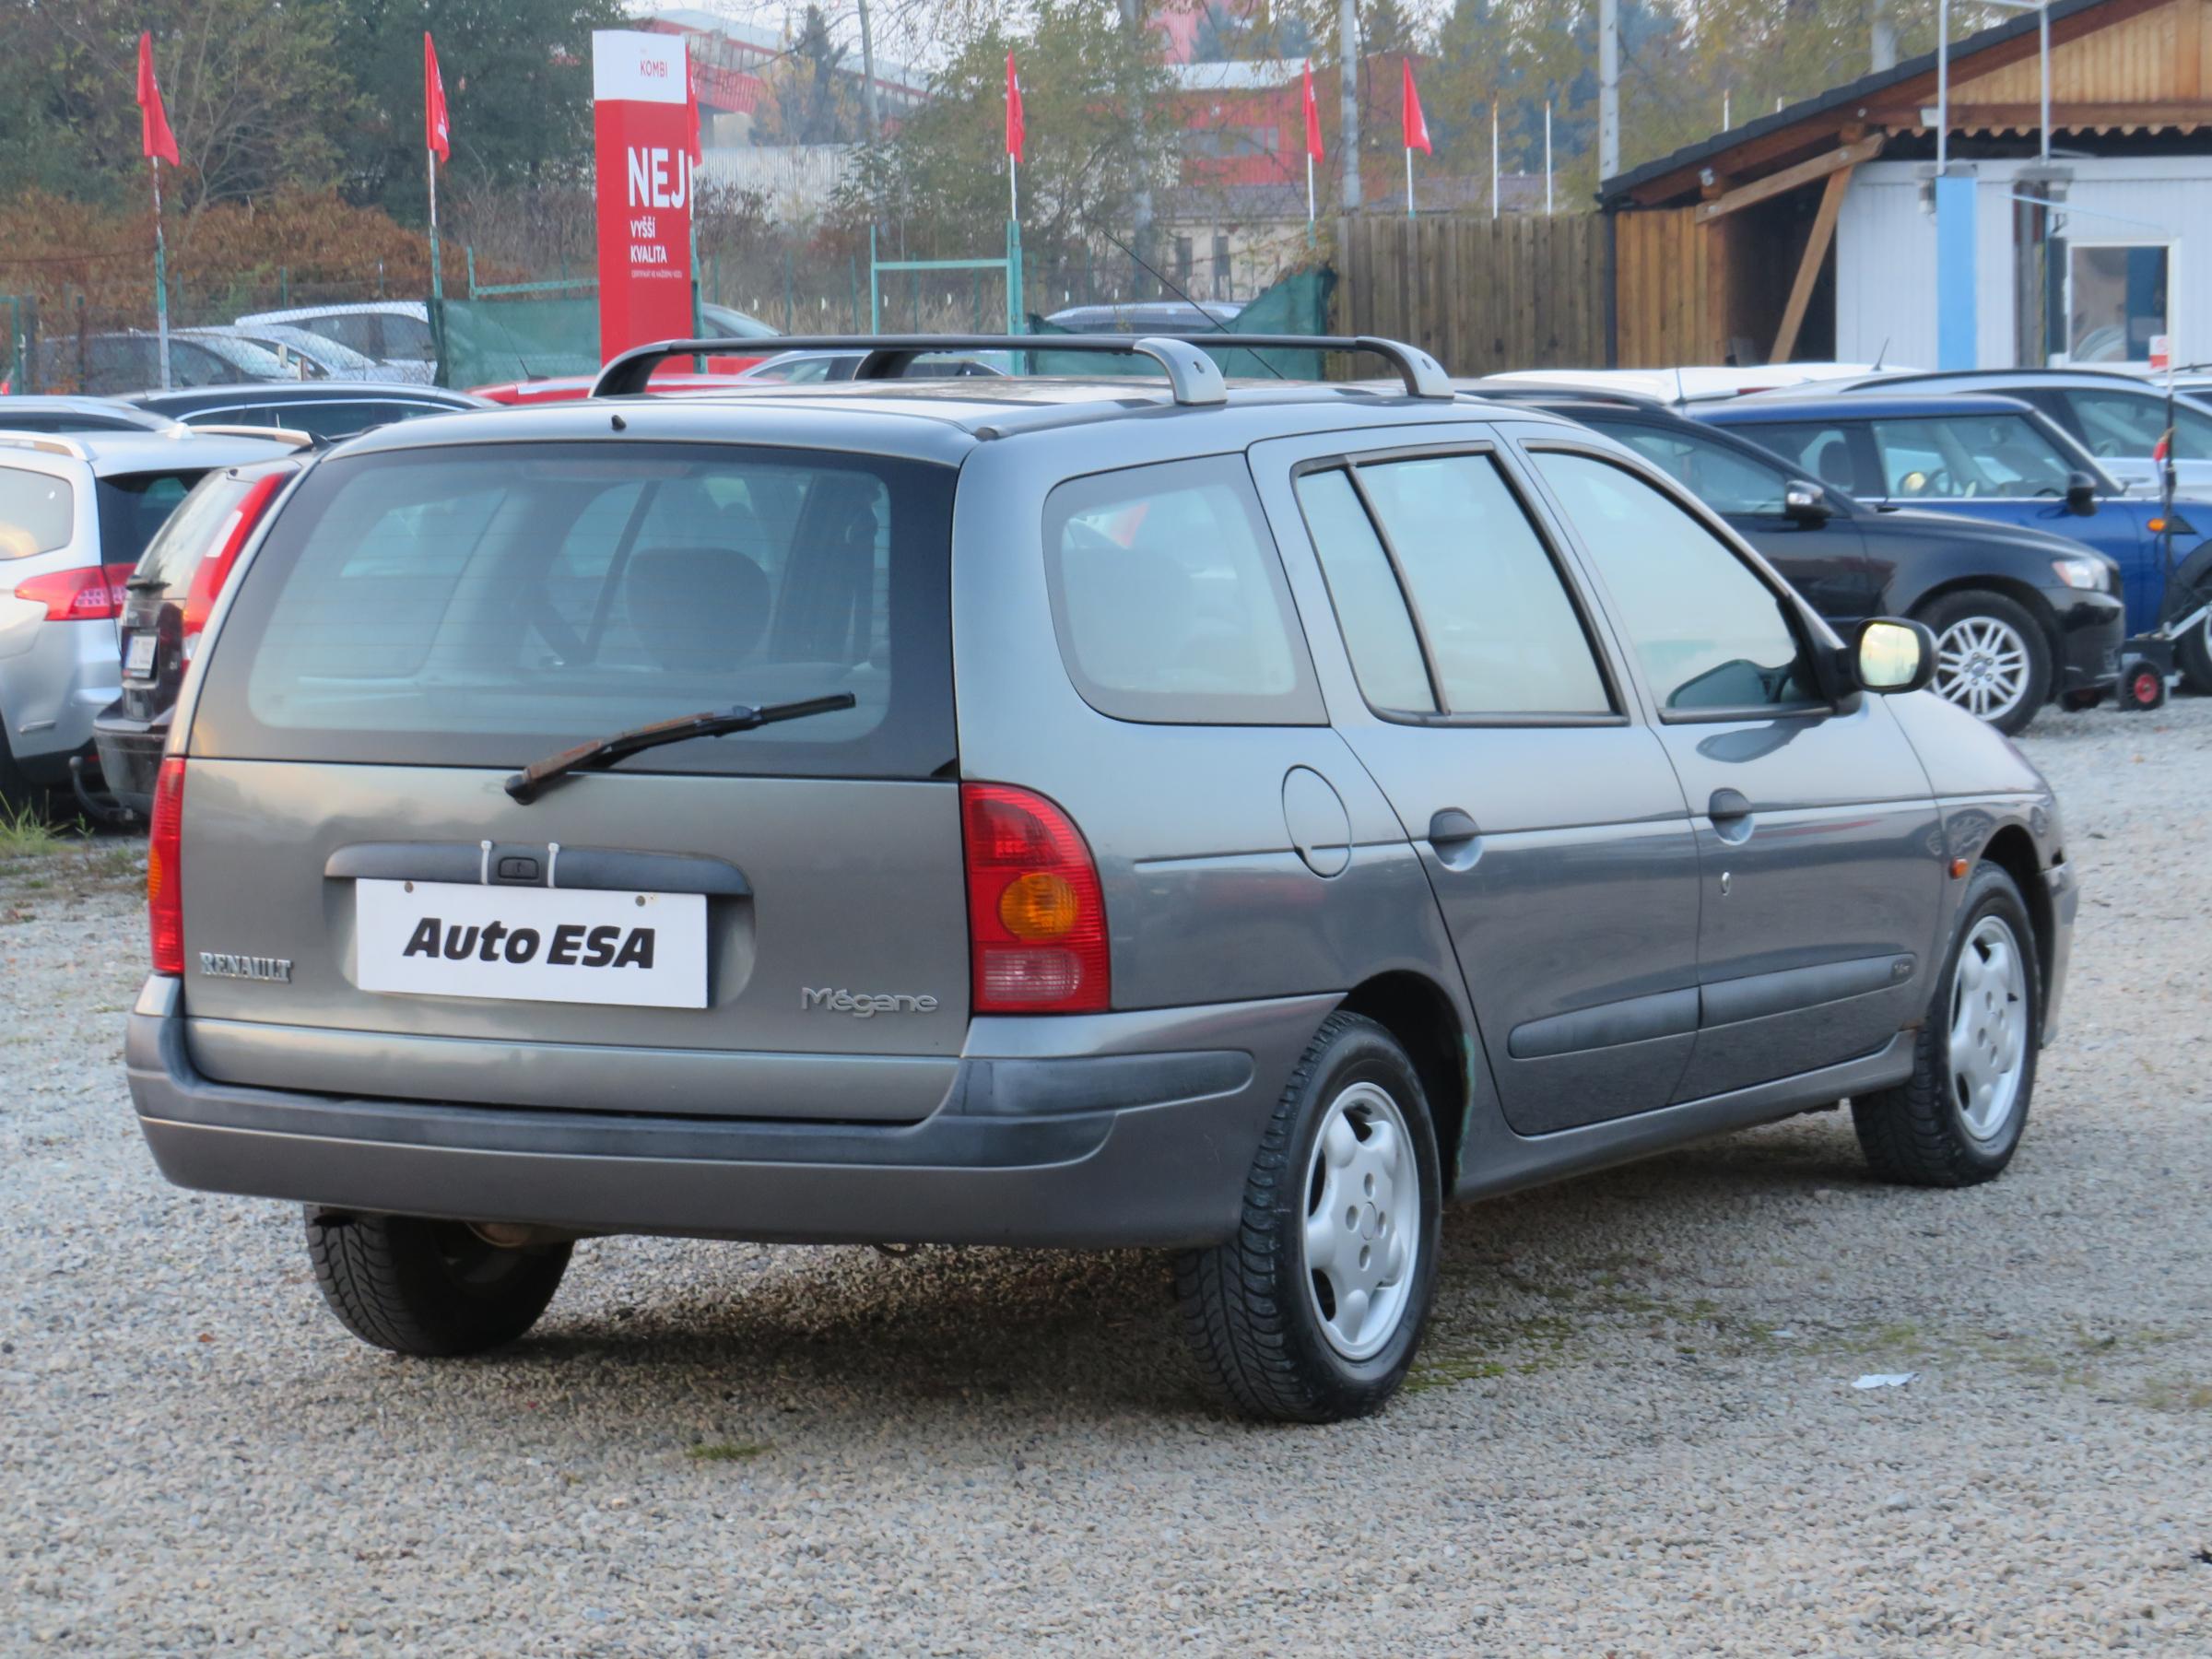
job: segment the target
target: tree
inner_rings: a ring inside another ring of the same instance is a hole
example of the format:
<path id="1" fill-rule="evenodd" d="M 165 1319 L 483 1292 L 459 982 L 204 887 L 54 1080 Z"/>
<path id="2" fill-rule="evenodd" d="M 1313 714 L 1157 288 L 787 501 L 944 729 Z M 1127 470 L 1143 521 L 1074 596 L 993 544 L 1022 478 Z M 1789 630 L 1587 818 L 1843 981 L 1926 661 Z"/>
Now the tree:
<path id="1" fill-rule="evenodd" d="M 848 49 L 833 40 L 828 18 L 818 5 L 807 4 L 799 30 L 785 53 L 767 73 L 772 102 L 758 114 L 753 131 L 756 142 L 763 144 L 823 144 L 840 142 L 850 135 L 838 76 Z"/>
<path id="2" fill-rule="evenodd" d="M 188 216 L 211 203 L 251 198 L 288 185 L 311 190 L 326 186 L 335 175 L 339 148 L 332 134 L 350 114 L 352 91 L 334 55 L 335 13 L 326 0 L 293 0 L 276 6 L 261 0 L 169 0 L 152 6 L 118 0 L 50 0 L 0 10 L 0 194 L 39 187 L 82 199 L 136 202 L 147 184 L 135 96 L 136 41 L 141 28 L 150 29 L 167 108 L 184 162 L 174 173 L 171 200 Z"/>
<path id="3" fill-rule="evenodd" d="M 1171 135 L 1127 119 L 1134 101 L 1155 105 L 1168 86 L 1155 34 L 1147 34 L 1133 57 L 1116 9 L 1077 0 L 1038 0 L 1030 32 L 1018 35 L 994 20 L 967 41 L 934 81 L 932 98 L 889 140 L 865 148 L 836 198 L 836 216 L 850 229 L 872 223 L 900 231 L 912 255 L 954 257 L 989 254 L 997 245 L 1007 207 L 1004 134 L 1005 62 L 1011 50 L 1019 67 L 1028 118 L 1027 158 L 1020 173 L 1024 251 L 1050 261 L 1079 246 L 1092 226 L 1125 227 L 1138 192 L 1166 173 Z"/>
<path id="4" fill-rule="evenodd" d="M 436 38 L 452 116 L 453 170 L 464 182 L 494 185 L 573 181 L 582 176 L 592 152 L 591 32 L 629 26 L 619 0 L 324 0 L 339 14 L 335 48 L 360 90 L 359 118 L 338 127 L 346 186 L 350 196 L 419 218 L 427 194 L 422 122 L 421 35 L 427 28 Z"/>

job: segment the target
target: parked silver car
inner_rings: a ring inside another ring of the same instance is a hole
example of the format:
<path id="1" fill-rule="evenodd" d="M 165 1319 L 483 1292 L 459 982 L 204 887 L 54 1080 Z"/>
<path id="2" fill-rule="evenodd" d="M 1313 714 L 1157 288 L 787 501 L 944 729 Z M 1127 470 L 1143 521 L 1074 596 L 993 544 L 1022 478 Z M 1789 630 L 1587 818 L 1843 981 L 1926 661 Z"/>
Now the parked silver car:
<path id="1" fill-rule="evenodd" d="M 1931 694 L 1927 629 L 1875 618 L 1847 646 L 1721 521 L 1630 451 L 1554 416 L 1463 401 L 1424 353 L 1387 345 L 1404 386 L 1225 385 L 1211 359 L 1184 341 L 1054 341 L 1155 358 L 1169 379 L 888 381 L 916 353 L 1018 341 L 792 342 L 871 353 L 845 385 L 644 397 L 653 350 L 617 359 L 588 403 L 388 426 L 317 459 L 243 553 L 184 685 L 155 795 L 150 902 L 155 965 L 127 1027 L 129 1085 L 155 1159 L 182 1185 L 303 1201 L 314 1274 L 337 1318 L 366 1341 L 414 1355 L 472 1352 L 519 1337 L 547 1306 L 580 1237 L 629 1231 L 764 1240 L 1174 1247 L 1182 1320 L 1205 1375 L 1240 1410 L 1317 1421 L 1376 1408 L 1406 1374 L 1431 1303 L 1441 1207 L 1850 1099 L 1870 1163 L 1887 1178 L 1952 1186 L 1995 1176 L 2019 1143 L 2077 902 L 2052 791 L 2006 741 Z"/>
<path id="2" fill-rule="evenodd" d="M 374 379 L 429 384 L 435 380 L 437 356 L 426 303 L 419 300 L 386 300 L 304 306 L 247 314 L 234 318 L 234 326 L 248 333 L 268 324 L 290 325 L 334 341 L 369 359 L 374 366 Z"/>
<path id="3" fill-rule="evenodd" d="M 40 790 L 67 782 L 71 758 L 91 752 L 93 718 L 118 695 L 122 664 L 117 630 L 124 584 L 152 535 L 207 469 L 288 453 L 288 445 L 171 427 L 157 431 L 89 432 L 38 437 L 0 432 L 0 801 L 18 806 Z"/>

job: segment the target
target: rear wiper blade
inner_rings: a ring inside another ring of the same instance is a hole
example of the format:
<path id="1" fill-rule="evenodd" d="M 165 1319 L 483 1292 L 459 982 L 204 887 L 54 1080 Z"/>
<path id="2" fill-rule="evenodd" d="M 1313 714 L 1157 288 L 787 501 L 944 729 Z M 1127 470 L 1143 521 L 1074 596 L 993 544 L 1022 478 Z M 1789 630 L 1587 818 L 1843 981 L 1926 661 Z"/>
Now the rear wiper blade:
<path id="1" fill-rule="evenodd" d="M 563 776 L 579 771 L 603 769 L 629 755 L 693 738 L 735 734 L 768 724 L 854 708 L 858 699 L 850 691 L 759 707 L 738 705 L 724 711 L 708 711 L 643 725 L 547 756 L 505 781 L 504 789 L 517 803 L 530 804 L 546 786 Z"/>

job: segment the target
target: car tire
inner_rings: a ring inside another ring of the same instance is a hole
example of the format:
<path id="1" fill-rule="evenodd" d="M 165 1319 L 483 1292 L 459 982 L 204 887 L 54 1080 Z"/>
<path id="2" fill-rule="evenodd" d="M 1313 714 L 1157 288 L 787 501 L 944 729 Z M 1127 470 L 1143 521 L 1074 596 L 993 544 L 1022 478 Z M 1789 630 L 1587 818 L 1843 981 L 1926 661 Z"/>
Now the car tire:
<path id="1" fill-rule="evenodd" d="M 1232 1410 L 1261 1420 L 1324 1424 L 1378 1409 L 1401 1384 L 1417 1349 L 1435 1295 L 1441 1185 L 1435 1135 L 1418 1076 L 1402 1046 L 1380 1024 L 1340 1012 L 1323 1021 L 1282 1094 L 1247 1173 L 1239 1230 L 1221 1245 L 1181 1253 L 1174 1270 L 1181 1321 L 1208 1389 Z"/>
<path id="2" fill-rule="evenodd" d="M 2175 642 L 2175 659 L 2186 685 L 2197 695 L 2212 695 L 2212 616 L 2180 636 Z"/>
<path id="3" fill-rule="evenodd" d="M 2028 726 L 2050 697 L 2053 654 L 2041 626 L 2020 603 L 2004 594 L 1983 588 L 1947 593 L 1922 609 L 1918 616 L 1937 638 L 1937 667 L 1933 688 L 1938 694 L 2006 735 L 2015 735 Z"/>
<path id="4" fill-rule="evenodd" d="M 311 1208 L 305 1217 L 308 1243 L 318 1287 L 338 1321 L 362 1341 L 403 1355 L 450 1358 L 495 1348 L 521 1337 L 545 1312 L 560 1282 L 571 1256 L 570 1243 L 506 1248 L 488 1242 L 465 1223 L 383 1215 L 335 1215 Z"/>
<path id="5" fill-rule="evenodd" d="M 1992 1179 L 2003 1171 L 2016 1152 L 2030 1107 L 2041 1033 L 2041 982 L 2035 936 L 2024 900 L 2009 874 L 1985 862 L 1971 875 L 1935 994 L 1916 1036 L 1913 1074 L 1898 1086 L 1852 1100 L 1853 1124 L 1873 1172 L 1885 1180 L 1920 1186 L 1962 1187 Z"/>

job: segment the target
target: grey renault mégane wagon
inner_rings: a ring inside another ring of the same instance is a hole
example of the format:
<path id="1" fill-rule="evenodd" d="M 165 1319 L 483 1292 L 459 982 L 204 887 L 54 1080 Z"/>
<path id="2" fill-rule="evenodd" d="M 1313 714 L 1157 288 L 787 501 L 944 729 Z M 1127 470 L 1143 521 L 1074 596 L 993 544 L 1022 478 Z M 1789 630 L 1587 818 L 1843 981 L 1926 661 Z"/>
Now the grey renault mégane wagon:
<path id="1" fill-rule="evenodd" d="M 203 637 L 160 774 L 149 865 L 154 967 L 127 1033 L 132 1095 L 160 1169 L 182 1185 L 300 1201 L 319 1285 L 359 1337 L 407 1354 L 457 1355 L 518 1337 L 547 1307 L 578 1238 L 626 1231 L 772 1241 L 1172 1246 L 1183 1323 L 1209 1382 L 1251 1415 L 1318 1421 L 1375 1408 L 1406 1373 L 1434 1294 L 1441 1207 L 1848 1100 L 1868 1159 L 1885 1177 L 1948 1186 L 1994 1176 L 2014 1154 L 2059 995 L 2077 900 L 2052 791 L 2009 743 L 1929 693 L 1926 629 L 1876 620 L 1845 645 L 1710 512 L 1623 448 L 1554 416 L 1465 403 L 1420 352 L 1379 342 L 1404 390 L 1277 382 L 1234 388 L 1187 342 L 1115 339 L 1165 377 L 883 382 L 912 351 L 978 341 L 884 341 L 856 382 L 421 419 L 361 437 L 319 458 L 255 535 Z M 640 392 L 652 354 L 611 365 L 602 391 Z"/>

